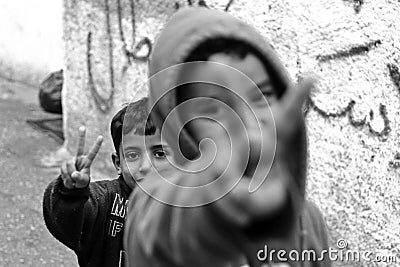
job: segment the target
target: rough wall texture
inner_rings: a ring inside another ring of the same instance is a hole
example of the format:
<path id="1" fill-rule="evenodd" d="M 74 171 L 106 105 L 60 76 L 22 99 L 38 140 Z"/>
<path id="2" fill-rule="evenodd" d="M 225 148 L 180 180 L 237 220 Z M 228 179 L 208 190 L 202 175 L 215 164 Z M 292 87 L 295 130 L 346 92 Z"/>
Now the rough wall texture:
<path id="1" fill-rule="evenodd" d="M 109 123 L 112 116 L 122 103 L 139 98 L 147 94 L 146 89 L 142 84 L 146 76 L 146 56 L 157 33 L 166 19 L 180 7 L 190 5 L 207 5 L 211 8 L 227 11 L 253 25 L 272 42 L 295 80 L 301 72 L 312 71 L 319 75 L 320 82 L 312 94 L 306 111 L 309 134 L 310 156 L 308 187 L 308 197 L 318 203 L 323 212 L 330 230 L 332 248 L 337 248 L 336 241 L 343 238 L 348 242 L 347 249 L 364 251 L 369 250 L 375 255 L 400 255 L 400 183 L 399 179 L 400 155 L 399 151 L 400 63 L 400 2 L 396 0 L 355 1 L 345 0 L 247 1 L 243 0 L 229 1 L 216 0 L 200 1 L 153 1 L 119 0 L 74 1 L 64 0 L 64 41 L 66 46 L 64 102 L 66 147 L 73 151 L 76 145 L 76 130 L 80 124 L 86 124 L 91 142 L 99 134 L 106 135 L 106 142 L 98 161 L 98 166 L 106 166 L 112 147 L 109 131 Z M 380 264 L 369 262 L 336 262 L 337 266 L 375 266 Z"/>

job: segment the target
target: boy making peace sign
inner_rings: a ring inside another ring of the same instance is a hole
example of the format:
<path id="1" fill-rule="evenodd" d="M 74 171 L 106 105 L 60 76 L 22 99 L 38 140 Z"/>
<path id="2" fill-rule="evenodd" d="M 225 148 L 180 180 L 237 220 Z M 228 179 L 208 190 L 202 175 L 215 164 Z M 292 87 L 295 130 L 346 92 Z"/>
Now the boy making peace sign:
<path id="1" fill-rule="evenodd" d="M 103 137 L 99 136 L 87 154 L 84 153 L 85 141 L 85 127 L 80 127 L 79 132 L 78 149 L 75 157 L 63 163 L 59 177 L 52 181 L 45 190 L 43 202 L 43 212 L 46 225 L 53 236 L 75 252 L 80 266 L 112 267 L 117 266 L 124 266 L 124 253 L 122 245 L 122 240 L 127 201 L 130 193 L 137 183 L 156 172 L 167 176 L 170 169 L 168 159 L 172 152 L 166 145 L 161 143 L 159 131 L 148 118 L 147 105 L 147 97 L 122 108 L 113 118 L 111 124 L 111 133 L 115 149 L 112 159 L 118 174 L 118 179 L 90 182 L 90 167 L 102 144 Z"/>

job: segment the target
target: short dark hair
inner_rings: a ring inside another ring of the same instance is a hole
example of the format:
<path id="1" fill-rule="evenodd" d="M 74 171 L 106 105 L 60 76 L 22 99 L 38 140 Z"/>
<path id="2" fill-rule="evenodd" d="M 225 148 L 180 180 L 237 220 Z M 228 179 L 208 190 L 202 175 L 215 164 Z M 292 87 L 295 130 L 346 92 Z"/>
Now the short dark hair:
<path id="1" fill-rule="evenodd" d="M 248 53 L 254 53 L 257 57 L 262 58 L 261 54 L 258 50 L 248 43 L 243 41 L 231 38 L 222 37 L 218 37 L 205 40 L 195 47 L 188 55 L 185 60 L 185 62 L 202 61 L 207 61 L 210 56 L 217 53 L 223 53 L 243 59 Z"/>
<path id="2" fill-rule="evenodd" d="M 134 134 L 141 135 L 154 135 L 157 129 L 155 125 L 151 119 L 149 115 L 148 108 L 148 97 L 144 97 L 139 100 L 135 102 L 131 102 L 127 104 L 120 110 L 115 114 L 111 122 L 111 126 L 110 128 L 113 141 L 114 147 L 118 154 L 123 134 L 127 134 L 133 131 Z"/>

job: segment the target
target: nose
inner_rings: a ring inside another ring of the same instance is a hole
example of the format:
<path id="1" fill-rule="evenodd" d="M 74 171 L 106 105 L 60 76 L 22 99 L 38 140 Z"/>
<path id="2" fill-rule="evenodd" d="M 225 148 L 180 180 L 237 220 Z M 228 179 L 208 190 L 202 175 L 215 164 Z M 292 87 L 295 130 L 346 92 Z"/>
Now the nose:
<path id="1" fill-rule="evenodd" d="M 141 164 L 139 168 L 139 170 L 142 174 L 146 174 L 151 171 L 152 165 L 151 161 L 150 159 L 148 154 L 147 156 L 147 152 L 146 154 L 142 159 Z"/>
<path id="2" fill-rule="evenodd" d="M 257 114 L 258 110 L 247 105 L 244 102 L 240 109 L 237 109 L 239 115 L 245 128 L 245 132 L 246 132 L 249 144 L 249 157 L 245 172 L 246 175 L 250 177 L 253 175 L 257 165 L 259 162 L 261 153 L 262 141 L 262 135 L 261 131 L 263 123 Z"/>
<path id="3" fill-rule="evenodd" d="M 249 135 L 249 137 L 254 137 L 260 134 L 260 126 L 256 116 L 256 110 L 249 106 L 244 103 L 243 104 L 239 110 L 239 115 L 245 127 L 247 132 Z"/>

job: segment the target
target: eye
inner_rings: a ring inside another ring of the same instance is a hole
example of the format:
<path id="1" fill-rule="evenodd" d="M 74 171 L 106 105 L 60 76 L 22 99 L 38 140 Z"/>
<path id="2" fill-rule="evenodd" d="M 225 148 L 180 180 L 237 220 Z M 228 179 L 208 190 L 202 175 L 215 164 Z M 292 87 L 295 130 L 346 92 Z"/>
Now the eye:
<path id="1" fill-rule="evenodd" d="M 255 105 L 259 107 L 263 107 L 267 105 L 268 97 L 264 94 L 267 92 L 262 92 L 258 90 L 254 90 L 251 95 L 250 97 L 250 101 L 251 101 L 253 105 Z"/>
<path id="2" fill-rule="evenodd" d="M 275 92 L 267 91 L 268 92 L 263 92 L 263 94 L 269 105 L 270 105 L 276 102 L 277 98 L 277 96 Z"/>
<path id="3" fill-rule="evenodd" d="M 254 102 L 260 102 L 265 101 L 262 93 L 258 92 L 257 92 L 253 94 L 251 100 Z"/>
<path id="4" fill-rule="evenodd" d="M 125 158 L 131 160 L 135 160 L 139 158 L 140 157 L 140 153 L 134 151 L 130 151 L 130 152 L 125 153 Z"/>
<path id="5" fill-rule="evenodd" d="M 154 154 L 154 157 L 158 159 L 162 159 L 166 158 L 169 154 L 168 152 L 162 149 L 157 149 L 159 150 L 154 151 L 153 156 Z"/>
<path id="6" fill-rule="evenodd" d="M 266 82 L 259 87 L 259 88 L 261 92 L 264 97 L 268 102 L 268 104 L 271 100 L 273 101 L 275 100 L 277 96 L 274 88 L 270 82 Z M 259 93 L 258 95 L 260 95 Z M 264 99 L 263 100 L 264 102 Z"/>
<path id="7" fill-rule="evenodd" d="M 268 100 L 270 98 L 276 95 L 275 94 L 275 93 L 271 91 L 266 91 L 264 92 L 263 93 L 264 97 Z"/>

